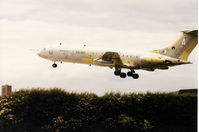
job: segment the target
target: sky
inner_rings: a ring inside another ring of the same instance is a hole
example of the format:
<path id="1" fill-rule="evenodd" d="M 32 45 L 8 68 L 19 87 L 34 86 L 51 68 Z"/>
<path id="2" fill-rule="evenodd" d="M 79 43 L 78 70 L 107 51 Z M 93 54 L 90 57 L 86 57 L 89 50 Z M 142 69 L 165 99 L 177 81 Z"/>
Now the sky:
<path id="1" fill-rule="evenodd" d="M 176 91 L 180 89 L 188 89 L 197 88 L 197 55 L 198 53 L 197 46 L 191 54 L 189 58 L 194 64 L 188 65 L 184 65 L 173 67 L 168 70 L 159 70 L 151 72 L 140 70 L 135 71 L 140 75 L 139 79 L 135 80 L 131 78 L 122 79 L 118 77 L 114 76 L 114 69 L 103 67 L 91 66 L 80 64 L 62 63 L 58 63 L 58 68 L 54 69 L 51 66 L 53 62 L 40 58 L 35 51 L 29 49 L 38 49 L 52 45 L 59 45 L 60 41 L 65 46 L 83 47 L 84 43 L 88 47 L 97 48 L 117 49 L 140 50 L 147 50 L 163 48 L 173 43 L 181 34 L 180 30 L 185 29 L 197 29 L 198 22 L 197 19 L 197 0 L 169 0 L 171 1 L 160 0 L 71 0 L 1 0 L 0 4 L 0 85 L 8 84 L 13 86 L 13 90 L 37 88 L 44 88 L 48 89 L 56 87 L 72 92 L 87 92 L 102 95 L 108 92 L 118 92 L 125 93 L 134 92 L 138 93 L 153 92 L 167 92 Z"/>

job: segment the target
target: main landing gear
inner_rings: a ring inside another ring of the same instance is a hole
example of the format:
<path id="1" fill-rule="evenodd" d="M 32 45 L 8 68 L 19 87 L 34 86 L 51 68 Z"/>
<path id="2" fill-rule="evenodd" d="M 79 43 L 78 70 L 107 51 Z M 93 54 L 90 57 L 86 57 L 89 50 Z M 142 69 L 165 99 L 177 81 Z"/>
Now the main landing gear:
<path id="1" fill-rule="evenodd" d="M 122 73 L 120 68 L 119 70 L 115 70 L 114 73 L 116 76 L 120 76 L 122 78 L 126 78 L 126 76 L 131 77 L 134 79 L 138 79 L 139 77 L 140 76 L 136 73 L 134 72 L 136 71 L 132 70 L 128 72 L 127 73 L 127 74 L 123 72 Z"/>

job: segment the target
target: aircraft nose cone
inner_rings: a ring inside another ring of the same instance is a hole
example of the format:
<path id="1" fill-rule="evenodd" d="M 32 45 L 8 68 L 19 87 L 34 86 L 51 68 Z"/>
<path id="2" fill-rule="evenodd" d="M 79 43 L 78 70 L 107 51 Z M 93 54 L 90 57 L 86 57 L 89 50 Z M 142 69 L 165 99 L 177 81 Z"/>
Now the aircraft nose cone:
<path id="1" fill-rule="evenodd" d="M 41 57 L 41 52 L 40 50 L 37 54 L 37 55 Z"/>

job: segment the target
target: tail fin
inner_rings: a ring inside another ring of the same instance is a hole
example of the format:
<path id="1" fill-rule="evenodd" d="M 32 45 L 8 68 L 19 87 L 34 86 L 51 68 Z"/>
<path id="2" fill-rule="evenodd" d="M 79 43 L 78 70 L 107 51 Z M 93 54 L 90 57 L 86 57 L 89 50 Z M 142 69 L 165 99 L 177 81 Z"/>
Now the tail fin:
<path id="1" fill-rule="evenodd" d="M 167 47 L 163 49 L 157 50 L 153 50 L 151 51 L 157 53 L 161 54 L 175 58 L 182 59 L 180 60 L 185 60 L 187 61 L 189 55 L 195 47 L 197 45 L 198 41 L 198 30 L 186 30 L 181 32 L 183 32 L 183 33 L 173 44 L 168 47 Z"/>

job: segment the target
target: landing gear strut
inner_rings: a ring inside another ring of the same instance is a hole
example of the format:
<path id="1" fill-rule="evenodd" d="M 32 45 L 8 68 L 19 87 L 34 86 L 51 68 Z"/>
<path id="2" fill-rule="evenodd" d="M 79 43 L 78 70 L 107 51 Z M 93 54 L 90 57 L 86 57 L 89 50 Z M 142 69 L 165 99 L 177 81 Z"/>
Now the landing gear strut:
<path id="1" fill-rule="evenodd" d="M 55 63 L 53 63 L 52 67 L 55 68 L 57 67 L 57 64 Z"/>
<path id="2" fill-rule="evenodd" d="M 121 68 L 120 67 L 116 67 L 114 73 L 114 75 L 119 76 L 120 76 L 121 72 Z"/>

